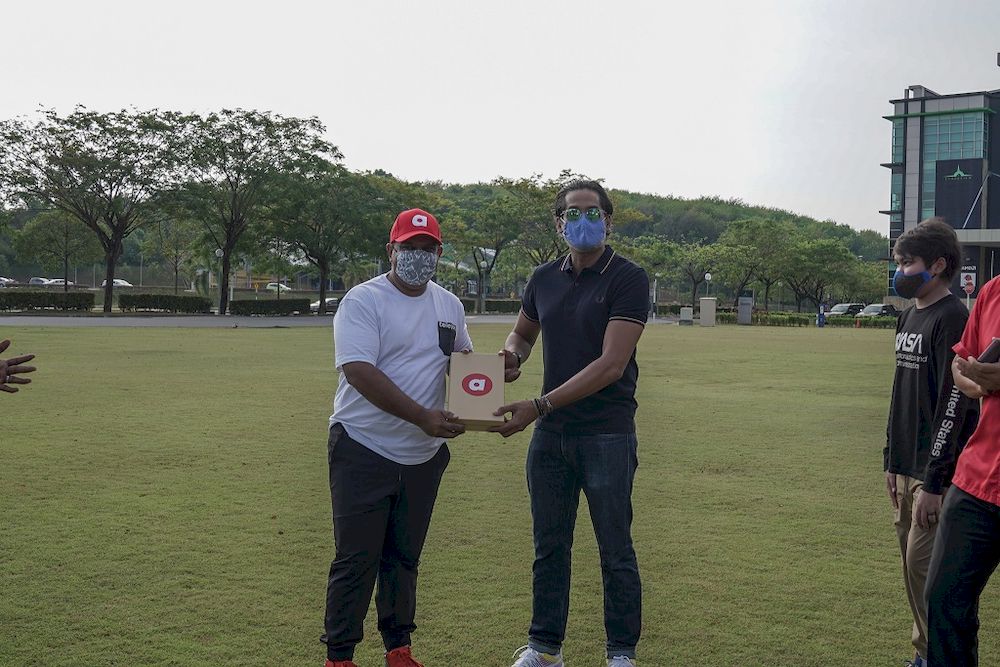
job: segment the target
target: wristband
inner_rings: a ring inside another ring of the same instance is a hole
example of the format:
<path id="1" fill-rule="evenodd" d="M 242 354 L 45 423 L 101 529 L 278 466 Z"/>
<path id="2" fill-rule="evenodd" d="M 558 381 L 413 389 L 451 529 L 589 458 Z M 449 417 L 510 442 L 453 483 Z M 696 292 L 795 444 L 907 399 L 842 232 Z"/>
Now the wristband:
<path id="1" fill-rule="evenodd" d="M 550 414 L 554 411 L 554 407 L 549 399 L 544 395 L 540 397 L 532 399 L 532 402 L 537 412 L 539 417 L 544 417 Z"/>

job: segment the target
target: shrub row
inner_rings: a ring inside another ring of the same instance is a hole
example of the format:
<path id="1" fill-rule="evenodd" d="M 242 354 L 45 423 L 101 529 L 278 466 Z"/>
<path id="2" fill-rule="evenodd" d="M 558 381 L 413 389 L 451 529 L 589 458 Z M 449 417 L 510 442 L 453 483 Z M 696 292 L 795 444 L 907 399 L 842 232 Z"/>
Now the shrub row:
<path id="1" fill-rule="evenodd" d="M 485 299 L 484 306 L 486 312 L 492 313 L 515 314 L 519 312 L 521 307 L 521 300 L 517 299 Z M 461 300 L 464 306 L 466 313 L 474 313 L 476 308 L 477 302 L 476 298 L 463 297 Z"/>
<path id="2" fill-rule="evenodd" d="M 19 289 L 17 290 L 0 290 L 0 310 L 27 310 L 52 308 L 66 310 L 88 311 L 93 309 L 95 301 L 95 296 L 93 292 L 75 291 L 68 292 L 58 291 L 28 291 Z"/>
<path id="3" fill-rule="evenodd" d="M 776 326 L 797 327 L 810 326 L 815 324 L 813 317 L 807 314 L 793 313 L 778 313 L 756 312 L 752 316 L 752 324 L 760 326 Z M 737 314 L 730 312 L 716 313 L 716 321 L 720 324 L 737 324 Z"/>
<path id="4" fill-rule="evenodd" d="M 297 312 L 306 314 L 310 312 L 310 300 L 306 298 L 286 298 L 282 299 L 250 300 L 235 300 L 230 302 L 229 312 L 233 315 L 289 315 Z"/>
<path id="5" fill-rule="evenodd" d="M 123 311 L 164 311 L 184 313 L 211 313 L 211 303 L 208 297 L 187 295 L 159 294 L 141 293 L 143 294 L 122 293 L 118 295 L 118 307 Z"/>
<path id="6" fill-rule="evenodd" d="M 812 314 L 796 313 L 778 313 L 756 312 L 752 314 L 752 324 L 763 326 L 792 326 L 799 327 L 816 325 L 816 316 Z M 868 317 L 856 318 L 852 316 L 835 316 L 826 319 L 826 325 L 834 327 L 853 327 L 887 329 L 896 329 L 896 317 Z M 723 312 L 716 314 L 716 321 L 720 324 L 735 324 L 738 316 L 734 313 Z"/>
<path id="7" fill-rule="evenodd" d="M 834 316 L 826 318 L 826 325 L 836 327 L 858 327 L 863 328 L 896 329 L 897 318 L 892 316 L 868 316 L 864 317 L 844 316 Z"/>

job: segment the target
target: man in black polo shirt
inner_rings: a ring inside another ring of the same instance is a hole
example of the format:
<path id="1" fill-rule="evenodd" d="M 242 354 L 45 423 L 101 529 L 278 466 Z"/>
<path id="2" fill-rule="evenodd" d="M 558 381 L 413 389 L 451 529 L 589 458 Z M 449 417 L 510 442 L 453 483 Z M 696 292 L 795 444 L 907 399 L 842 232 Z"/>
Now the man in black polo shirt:
<path id="1" fill-rule="evenodd" d="M 641 584 L 630 532 L 632 517 L 631 492 L 637 463 L 635 425 L 637 367 L 634 350 L 645 325 L 649 302 L 649 281 L 644 269 L 615 253 L 604 241 L 611 228 L 612 204 L 604 188 L 594 181 L 574 181 L 558 192 L 555 204 L 556 228 L 570 246 L 570 254 L 537 268 L 526 288 L 518 320 L 504 347 L 507 382 L 516 380 L 540 332 L 544 333 L 544 389 L 540 397 L 503 406 L 496 414 L 510 414 L 510 420 L 495 430 L 507 438 L 537 420 L 527 456 L 527 476 L 531 505 L 535 551 L 533 571 L 533 612 L 528 642 L 512 667 L 563 667 L 561 649 L 568 617 L 572 541 L 580 490 L 586 494 L 601 556 L 608 666 L 621 667 L 633 666 L 641 625 Z"/>

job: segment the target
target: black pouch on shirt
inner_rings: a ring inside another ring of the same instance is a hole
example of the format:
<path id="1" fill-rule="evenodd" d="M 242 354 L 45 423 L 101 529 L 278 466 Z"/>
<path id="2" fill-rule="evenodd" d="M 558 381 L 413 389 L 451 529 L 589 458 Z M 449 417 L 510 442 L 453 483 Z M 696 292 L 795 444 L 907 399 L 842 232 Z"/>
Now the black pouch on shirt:
<path id="1" fill-rule="evenodd" d="M 449 358 L 454 351 L 454 345 L 456 337 L 456 327 L 453 323 L 438 321 L 439 346 L 445 356 Z"/>

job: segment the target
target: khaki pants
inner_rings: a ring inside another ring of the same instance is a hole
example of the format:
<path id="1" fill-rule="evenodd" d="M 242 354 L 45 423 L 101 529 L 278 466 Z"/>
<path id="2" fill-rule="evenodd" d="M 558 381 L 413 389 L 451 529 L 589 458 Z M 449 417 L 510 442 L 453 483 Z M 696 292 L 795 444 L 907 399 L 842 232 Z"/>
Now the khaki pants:
<path id="1" fill-rule="evenodd" d="M 937 523 L 931 523 L 928 529 L 921 528 L 916 524 L 915 510 L 916 500 L 922 492 L 922 480 L 896 474 L 896 495 L 899 508 L 895 512 L 894 521 L 900 548 L 905 587 L 914 620 L 912 631 L 912 642 L 919 656 L 927 658 L 927 611 L 924 599 L 924 590 L 935 538 Z"/>

